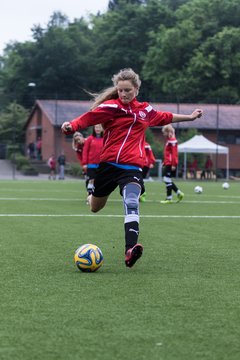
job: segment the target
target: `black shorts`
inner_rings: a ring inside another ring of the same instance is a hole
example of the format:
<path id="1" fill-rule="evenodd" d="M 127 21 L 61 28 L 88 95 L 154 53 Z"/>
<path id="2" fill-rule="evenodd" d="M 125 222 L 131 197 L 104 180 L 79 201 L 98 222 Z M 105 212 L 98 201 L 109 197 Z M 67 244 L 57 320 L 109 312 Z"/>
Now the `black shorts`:
<path id="1" fill-rule="evenodd" d="M 106 163 L 101 163 L 96 173 L 96 177 L 94 183 L 94 187 L 93 196 L 98 197 L 102 197 L 110 195 L 119 185 L 120 190 L 120 194 L 122 195 L 122 191 L 125 185 L 132 182 L 138 183 L 141 187 L 141 194 L 145 192 L 144 184 L 143 182 L 142 171 L 138 170 L 130 170 L 122 169 L 110 164 Z"/>
<path id="2" fill-rule="evenodd" d="M 149 172 L 150 168 L 145 166 L 145 168 L 144 166 L 142 170 L 143 178 L 143 179 L 147 178 L 147 175 L 148 177 L 150 170 Z"/>
<path id="3" fill-rule="evenodd" d="M 163 168 L 162 175 L 170 178 L 173 177 L 177 176 L 176 175 L 176 168 L 173 172 L 172 170 L 172 166 L 170 165 L 165 165 L 167 166 L 163 166 Z"/>
<path id="4" fill-rule="evenodd" d="M 87 173 L 86 171 L 87 176 L 87 180 L 91 180 L 95 179 L 97 170 L 97 168 L 87 168 Z"/>

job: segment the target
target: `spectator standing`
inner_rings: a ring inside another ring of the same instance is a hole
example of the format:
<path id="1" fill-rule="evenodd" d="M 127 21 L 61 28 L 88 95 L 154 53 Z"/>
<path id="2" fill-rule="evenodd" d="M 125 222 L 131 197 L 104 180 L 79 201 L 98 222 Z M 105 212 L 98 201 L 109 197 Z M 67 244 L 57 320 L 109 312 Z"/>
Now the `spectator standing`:
<path id="1" fill-rule="evenodd" d="M 207 179 L 211 179 L 212 177 L 213 162 L 212 161 L 210 156 L 208 155 L 206 160 L 204 168 L 206 175 Z"/>
<path id="2" fill-rule="evenodd" d="M 189 169 L 191 178 L 194 179 L 196 179 L 197 175 L 198 167 L 198 162 L 196 158 L 195 157 L 193 161 L 190 165 Z"/>
<path id="3" fill-rule="evenodd" d="M 38 137 L 36 145 L 37 155 L 37 159 L 40 160 L 42 159 L 42 139 L 39 137 Z"/>
<path id="4" fill-rule="evenodd" d="M 35 146 L 34 142 L 30 142 L 28 145 L 27 152 L 30 159 L 34 159 L 35 157 Z"/>
<path id="5" fill-rule="evenodd" d="M 64 180 L 65 176 L 65 167 L 66 159 L 63 151 L 59 156 L 58 158 L 59 174 L 59 180 Z"/>
<path id="6" fill-rule="evenodd" d="M 52 155 L 48 160 L 47 164 L 48 164 L 50 171 L 49 176 L 49 180 L 55 180 L 56 178 L 56 160 L 54 155 Z"/>

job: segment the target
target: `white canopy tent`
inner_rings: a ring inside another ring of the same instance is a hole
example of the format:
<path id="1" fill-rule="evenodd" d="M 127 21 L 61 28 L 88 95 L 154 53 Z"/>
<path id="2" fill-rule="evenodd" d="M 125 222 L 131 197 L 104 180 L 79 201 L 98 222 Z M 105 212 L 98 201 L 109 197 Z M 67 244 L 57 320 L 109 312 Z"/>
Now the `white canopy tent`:
<path id="1" fill-rule="evenodd" d="M 228 147 L 225 147 L 212 142 L 206 138 L 202 135 L 195 135 L 194 137 L 178 146 L 178 152 L 183 153 L 184 153 L 184 178 L 186 178 L 187 158 L 187 153 L 197 153 L 218 154 L 225 154 L 226 156 L 226 177 L 228 180 L 229 176 L 229 151 Z"/>

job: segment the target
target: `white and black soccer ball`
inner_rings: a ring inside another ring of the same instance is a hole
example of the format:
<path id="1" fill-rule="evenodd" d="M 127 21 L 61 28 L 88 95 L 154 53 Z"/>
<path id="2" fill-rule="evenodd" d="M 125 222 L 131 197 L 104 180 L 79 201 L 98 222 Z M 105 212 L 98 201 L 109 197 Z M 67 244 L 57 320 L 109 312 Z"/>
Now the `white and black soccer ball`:
<path id="1" fill-rule="evenodd" d="M 203 192 L 203 188 L 201 186 L 197 186 L 194 188 L 194 192 L 198 194 L 201 194 Z"/>
<path id="2" fill-rule="evenodd" d="M 225 190 L 229 189 L 230 186 L 229 183 L 225 182 L 222 184 L 222 188 Z"/>

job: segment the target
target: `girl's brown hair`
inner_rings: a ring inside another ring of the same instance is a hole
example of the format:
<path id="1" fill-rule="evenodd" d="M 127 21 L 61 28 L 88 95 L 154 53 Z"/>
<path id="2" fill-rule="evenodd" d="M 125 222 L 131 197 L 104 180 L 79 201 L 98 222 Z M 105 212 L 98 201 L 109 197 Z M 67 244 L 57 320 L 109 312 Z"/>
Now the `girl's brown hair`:
<path id="1" fill-rule="evenodd" d="M 98 106 L 103 102 L 107 100 L 113 99 L 117 99 L 118 97 L 117 85 L 119 81 L 123 81 L 127 80 L 130 81 L 135 88 L 139 89 L 141 85 L 141 81 L 138 74 L 137 74 L 130 68 L 125 68 L 121 70 L 117 73 L 118 74 L 113 75 L 112 79 L 113 83 L 114 86 L 107 88 L 103 90 L 99 93 L 98 94 L 94 94 L 90 93 L 90 95 L 92 95 L 94 99 L 93 105 L 91 106 L 91 110 L 95 109 Z"/>

